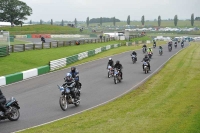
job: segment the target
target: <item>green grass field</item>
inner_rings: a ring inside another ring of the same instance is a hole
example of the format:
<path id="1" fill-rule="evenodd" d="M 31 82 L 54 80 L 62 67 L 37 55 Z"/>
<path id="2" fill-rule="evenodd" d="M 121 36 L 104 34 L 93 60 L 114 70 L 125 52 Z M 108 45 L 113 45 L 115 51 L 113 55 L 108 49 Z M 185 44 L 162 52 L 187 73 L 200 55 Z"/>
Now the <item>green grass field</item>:
<path id="1" fill-rule="evenodd" d="M 156 74 L 145 83 L 136 89 L 116 100 L 107 104 L 103 105 L 99 107 L 65 119 L 35 128 L 26 130 L 21 133 L 35 133 L 39 132 L 44 133 L 61 133 L 65 132 L 74 133 L 103 133 L 107 132 L 112 133 L 119 133 L 117 132 L 126 133 L 166 133 L 164 132 L 173 133 L 196 133 L 200 132 L 200 100 L 199 96 L 200 92 L 199 85 L 200 87 L 200 70 L 198 65 L 200 58 L 199 54 L 200 52 L 200 43 L 192 43 L 192 44 L 170 60 L 164 67 L 161 71 Z"/>
<path id="2" fill-rule="evenodd" d="M 31 26 L 27 26 L 19 27 L 21 26 L 9 27 L 0 27 L 0 30 L 9 31 L 10 33 L 10 35 L 19 35 L 34 34 L 85 34 L 85 31 L 82 33 L 76 28 L 72 28 L 67 26 L 63 26 L 47 25 L 29 25 Z"/>

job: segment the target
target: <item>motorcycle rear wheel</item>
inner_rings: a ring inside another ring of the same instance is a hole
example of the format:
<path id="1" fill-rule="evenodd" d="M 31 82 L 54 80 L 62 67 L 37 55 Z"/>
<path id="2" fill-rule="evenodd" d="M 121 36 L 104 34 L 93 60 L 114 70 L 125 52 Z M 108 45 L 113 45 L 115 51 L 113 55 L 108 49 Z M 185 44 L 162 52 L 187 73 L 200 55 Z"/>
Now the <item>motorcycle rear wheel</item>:
<path id="1" fill-rule="evenodd" d="M 20 115 L 19 109 L 17 107 L 13 106 L 12 105 L 12 109 L 10 114 L 8 114 L 8 119 L 11 121 L 17 121 L 19 119 Z"/>

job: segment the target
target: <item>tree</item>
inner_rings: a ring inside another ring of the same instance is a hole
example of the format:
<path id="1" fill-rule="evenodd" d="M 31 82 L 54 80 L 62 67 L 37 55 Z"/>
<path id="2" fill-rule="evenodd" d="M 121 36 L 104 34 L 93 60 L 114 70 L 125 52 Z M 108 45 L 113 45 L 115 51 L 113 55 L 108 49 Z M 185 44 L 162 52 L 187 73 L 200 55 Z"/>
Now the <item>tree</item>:
<path id="1" fill-rule="evenodd" d="M 89 18 L 88 16 L 86 20 L 87 26 L 88 28 L 89 26 L 89 21 L 90 23 Z"/>
<path id="2" fill-rule="evenodd" d="M 30 24 L 32 24 L 32 20 L 30 20 Z"/>
<path id="3" fill-rule="evenodd" d="M 102 17 L 100 17 L 100 23 L 101 27 L 103 22 L 102 21 Z"/>
<path id="4" fill-rule="evenodd" d="M 100 22 L 100 18 L 92 18 L 92 20 L 91 18 L 89 22 L 92 23 L 99 23 Z M 107 18 L 103 17 L 102 20 L 104 22 L 112 22 L 113 24 L 113 17 L 111 18 Z M 115 18 L 115 22 L 120 22 L 120 20 Z"/>
<path id="5" fill-rule="evenodd" d="M 113 25 L 116 26 L 116 21 L 114 16 L 113 19 Z"/>
<path id="6" fill-rule="evenodd" d="M 51 19 L 51 25 L 53 25 L 53 19 Z"/>
<path id="7" fill-rule="evenodd" d="M 130 14 L 127 19 L 127 25 L 130 25 Z"/>
<path id="8" fill-rule="evenodd" d="M 194 24 L 194 14 L 192 14 L 191 17 L 191 26 L 195 25 Z"/>
<path id="9" fill-rule="evenodd" d="M 26 16 L 30 16 L 32 13 L 32 9 L 28 6 L 27 5 L 27 4 L 21 1 L 17 0 L 0 0 L 0 21 L 6 22 L 10 22 L 12 27 L 13 23 L 14 24 L 18 25 L 22 23 L 24 21 L 22 20 L 27 20 Z"/>
<path id="10" fill-rule="evenodd" d="M 142 26 L 143 24 L 144 26 L 145 20 L 144 14 L 141 19 Z"/>
<path id="11" fill-rule="evenodd" d="M 178 16 L 176 14 L 174 17 L 174 25 L 177 26 L 178 20 Z"/>
<path id="12" fill-rule="evenodd" d="M 77 27 L 77 21 L 76 17 L 74 21 L 75 27 Z"/>
<path id="13" fill-rule="evenodd" d="M 40 23 L 42 26 L 43 22 L 40 18 Z"/>
<path id="14" fill-rule="evenodd" d="M 64 21 L 62 19 L 61 24 L 61 26 L 64 26 Z"/>
<path id="15" fill-rule="evenodd" d="M 161 16 L 158 16 L 158 25 L 160 28 L 161 22 Z"/>

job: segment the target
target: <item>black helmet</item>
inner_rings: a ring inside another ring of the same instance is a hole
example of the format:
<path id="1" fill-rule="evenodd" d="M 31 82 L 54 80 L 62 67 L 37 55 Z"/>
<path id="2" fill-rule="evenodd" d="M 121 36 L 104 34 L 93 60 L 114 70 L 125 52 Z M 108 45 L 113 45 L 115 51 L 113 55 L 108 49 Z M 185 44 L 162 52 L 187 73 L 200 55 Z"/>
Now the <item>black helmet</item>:
<path id="1" fill-rule="evenodd" d="M 135 53 L 135 51 L 132 52 Z"/>
<path id="2" fill-rule="evenodd" d="M 75 67 L 71 67 L 71 71 L 74 72 L 75 72 L 76 68 Z"/>
<path id="3" fill-rule="evenodd" d="M 148 58 L 147 54 L 146 56 L 145 54 L 145 58 Z"/>
<path id="4" fill-rule="evenodd" d="M 121 62 L 117 61 L 116 60 L 116 64 L 119 64 Z"/>

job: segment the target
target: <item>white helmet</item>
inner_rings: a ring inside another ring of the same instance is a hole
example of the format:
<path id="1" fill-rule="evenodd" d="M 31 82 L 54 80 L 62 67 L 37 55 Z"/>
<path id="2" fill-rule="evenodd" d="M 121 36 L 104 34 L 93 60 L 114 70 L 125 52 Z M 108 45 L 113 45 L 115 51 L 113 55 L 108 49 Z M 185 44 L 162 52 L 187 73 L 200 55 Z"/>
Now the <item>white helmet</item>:
<path id="1" fill-rule="evenodd" d="M 112 58 L 109 58 L 109 60 L 112 60 Z"/>

